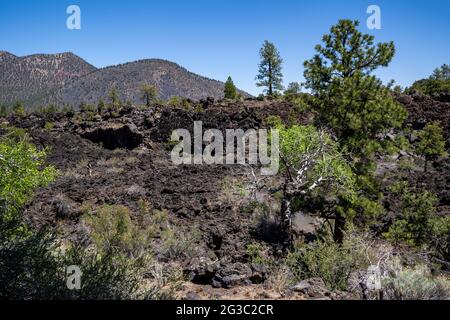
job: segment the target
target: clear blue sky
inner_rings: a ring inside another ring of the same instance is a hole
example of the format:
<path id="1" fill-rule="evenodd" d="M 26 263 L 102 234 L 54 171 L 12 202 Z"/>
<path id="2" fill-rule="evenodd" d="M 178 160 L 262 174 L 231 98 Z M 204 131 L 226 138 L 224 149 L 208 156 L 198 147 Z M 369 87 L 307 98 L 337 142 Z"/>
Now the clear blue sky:
<path id="1" fill-rule="evenodd" d="M 146 58 L 162 58 L 176 62 L 192 71 L 211 78 L 223 80 L 230 74 L 239 87 L 253 94 L 259 93 L 254 80 L 257 70 L 259 48 L 265 39 L 275 42 L 284 60 L 285 84 L 292 81 L 303 81 L 303 61 L 312 57 L 315 45 L 319 43 L 323 34 L 341 17 L 361 20 L 361 30 L 375 35 L 378 41 L 395 41 L 397 54 L 389 67 L 376 73 L 385 81 L 394 79 L 402 86 L 409 85 L 415 80 L 428 76 L 435 68 L 445 63 L 450 63 L 450 0 L 307 0 L 183 0 L 127 0 L 39 0 L 32 1 L 16 0 L 1 0 L 0 5 L 0 49 L 19 55 L 72 51 L 97 67 L 101 67 Z M 66 8 L 73 3 L 81 7 L 82 30 L 71 30 L 66 29 Z M 382 14 L 382 29 L 370 31 L 366 28 L 367 8 L 371 3 L 380 6 Z"/>

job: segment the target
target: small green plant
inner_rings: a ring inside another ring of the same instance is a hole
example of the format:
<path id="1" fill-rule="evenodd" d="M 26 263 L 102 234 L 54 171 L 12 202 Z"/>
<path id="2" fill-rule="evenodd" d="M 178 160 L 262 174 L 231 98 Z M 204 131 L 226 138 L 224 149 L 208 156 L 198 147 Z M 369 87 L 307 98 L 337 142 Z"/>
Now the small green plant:
<path id="1" fill-rule="evenodd" d="M 257 265 L 267 266 L 269 263 L 269 259 L 265 256 L 264 251 L 268 250 L 264 246 L 259 243 L 252 243 L 247 245 L 246 253 L 249 259 L 250 263 Z"/>
<path id="2" fill-rule="evenodd" d="M 192 109 L 192 105 L 191 101 L 185 98 L 177 96 L 172 96 L 167 100 L 165 104 L 172 107 L 185 109 L 186 110 L 190 110 Z"/>
<path id="3" fill-rule="evenodd" d="M 55 105 L 54 104 L 50 104 L 48 105 L 39 107 L 37 110 L 38 113 L 47 114 L 54 114 L 58 112 L 59 112 L 59 108 Z"/>
<path id="4" fill-rule="evenodd" d="M 8 106 L 2 104 L 1 106 L 0 104 L 0 117 L 7 117 L 10 113 L 10 108 L 9 110 Z"/>
<path id="5" fill-rule="evenodd" d="M 100 115 L 102 113 L 106 110 L 106 106 L 105 103 L 103 99 L 100 99 L 97 104 L 97 111 Z"/>
<path id="6" fill-rule="evenodd" d="M 26 115 L 26 111 L 24 106 L 22 102 L 18 101 L 13 105 L 12 110 L 13 114 L 20 117 L 24 117 Z"/>
<path id="7" fill-rule="evenodd" d="M 431 122 L 426 125 L 424 129 L 418 132 L 419 141 L 416 148 L 417 152 L 425 158 L 425 162 L 424 171 L 427 172 L 428 162 L 437 158 L 437 157 L 445 155 L 445 140 L 443 136 L 443 130 L 437 122 Z"/>
<path id="8" fill-rule="evenodd" d="M 95 111 L 95 107 L 93 105 L 85 103 L 86 102 L 82 102 L 79 107 L 80 111 L 83 112 L 90 113 L 94 113 Z"/>
<path id="9" fill-rule="evenodd" d="M 44 126 L 44 130 L 49 131 L 53 130 L 54 128 L 54 123 L 52 122 L 47 121 Z"/>
<path id="10" fill-rule="evenodd" d="M 179 141 L 173 141 L 169 139 L 170 140 L 168 140 L 163 144 L 165 149 L 165 150 L 170 151 L 172 151 L 174 147 L 178 145 L 179 143 Z"/>
<path id="11" fill-rule="evenodd" d="M 264 121 L 265 126 L 269 127 L 270 128 L 275 128 L 280 127 L 284 124 L 283 123 L 282 119 L 278 116 L 274 115 L 271 115 L 267 117 Z"/>

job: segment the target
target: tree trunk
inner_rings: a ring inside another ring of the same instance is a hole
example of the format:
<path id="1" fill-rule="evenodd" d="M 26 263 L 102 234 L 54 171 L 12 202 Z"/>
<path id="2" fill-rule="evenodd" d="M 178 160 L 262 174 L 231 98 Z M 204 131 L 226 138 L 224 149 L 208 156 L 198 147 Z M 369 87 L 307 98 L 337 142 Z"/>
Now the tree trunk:
<path id="1" fill-rule="evenodd" d="M 425 159 L 424 172 L 427 173 L 428 167 L 428 160 L 426 156 Z"/>
<path id="2" fill-rule="evenodd" d="M 338 213 L 336 213 L 336 217 L 335 221 L 334 232 L 333 236 L 335 243 L 341 244 L 343 243 L 344 235 L 345 218 L 343 217 Z"/>
<path id="3" fill-rule="evenodd" d="M 268 74 L 269 81 L 268 79 L 269 83 L 269 93 L 268 91 L 269 96 L 273 96 L 273 83 L 272 83 L 273 81 L 272 66 L 271 62 L 269 60 L 269 76 Z"/>
<path id="4" fill-rule="evenodd" d="M 291 208 L 292 198 L 287 192 L 287 184 L 284 185 L 283 192 L 283 198 L 281 204 L 281 217 L 280 215 L 281 220 L 282 236 L 283 246 L 287 249 L 291 249 L 293 244 L 292 231 L 291 229 L 292 225 L 292 215 Z"/>

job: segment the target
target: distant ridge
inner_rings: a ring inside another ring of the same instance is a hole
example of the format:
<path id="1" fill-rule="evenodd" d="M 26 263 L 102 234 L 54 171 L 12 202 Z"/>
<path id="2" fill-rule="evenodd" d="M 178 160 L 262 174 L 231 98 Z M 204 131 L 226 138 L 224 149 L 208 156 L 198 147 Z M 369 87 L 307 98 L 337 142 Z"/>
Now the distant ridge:
<path id="1" fill-rule="evenodd" d="M 55 54 L 36 54 L 22 57 L 18 57 L 6 51 L 0 51 L 0 104 L 12 104 L 18 100 L 23 101 L 27 108 L 31 109 L 50 103 L 61 105 L 66 104 L 76 107 L 83 103 L 96 104 L 100 98 L 105 98 L 112 87 L 116 88 L 122 100 L 140 104 L 140 89 L 143 83 L 155 85 L 162 99 L 166 99 L 172 96 L 180 96 L 194 100 L 204 99 L 208 97 L 219 99 L 223 97 L 224 83 L 204 77 L 191 72 L 175 63 L 160 59 L 146 59 L 98 69 L 81 58 L 70 52 Z M 241 92 L 245 96 L 249 96 L 246 92 Z"/>

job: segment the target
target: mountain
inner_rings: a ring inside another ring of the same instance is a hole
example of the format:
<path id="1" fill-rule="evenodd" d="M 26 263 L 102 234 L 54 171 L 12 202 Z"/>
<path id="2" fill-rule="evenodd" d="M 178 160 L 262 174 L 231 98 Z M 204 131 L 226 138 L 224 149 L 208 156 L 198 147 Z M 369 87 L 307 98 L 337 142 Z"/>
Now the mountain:
<path id="1" fill-rule="evenodd" d="M 70 81 L 93 72 L 96 68 L 77 56 L 71 53 L 51 54 L 39 54 L 21 57 L 18 57 L 8 52 L 0 51 L 0 103 L 11 104 L 18 100 L 23 101 L 27 106 L 32 105 L 48 96 L 52 90 L 62 87 Z"/>
<path id="2" fill-rule="evenodd" d="M 77 105 L 82 102 L 91 103 L 96 103 L 99 99 L 107 96 L 111 88 L 115 86 L 119 93 L 122 101 L 130 101 L 134 103 L 142 103 L 140 89 L 143 84 L 151 84 L 157 87 L 160 98 L 165 99 L 175 96 L 180 96 L 195 100 L 204 99 L 208 97 L 212 97 L 219 99 L 223 97 L 224 85 L 222 82 L 206 78 L 193 73 L 174 63 L 165 60 L 155 59 L 147 59 L 110 67 L 103 68 L 96 71 L 69 83 L 56 93 L 52 98 L 56 103 L 67 103 Z"/>
<path id="3" fill-rule="evenodd" d="M 23 57 L 17 57 L 10 53 L 2 51 L 0 55 L 0 103 L 11 104 L 18 100 L 23 101 L 28 109 L 51 103 L 59 105 L 68 104 L 77 107 L 83 102 L 92 104 L 96 104 L 100 98 L 106 98 L 111 88 L 116 87 L 122 101 L 130 101 L 134 103 L 141 103 L 140 87 L 144 84 L 156 85 L 161 99 L 166 99 L 172 96 L 180 96 L 194 100 L 204 99 L 208 97 L 219 99 L 223 97 L 224 86 L 222 82 L 214 80 L 195 74 L 172 62 L 159 59 L 148 59 L 97 69 L 79 57 L 71 53 L 53 54 L 42 54 Z M 245 96 L 249 96 L 246 92 L 240 92 Z"/>

